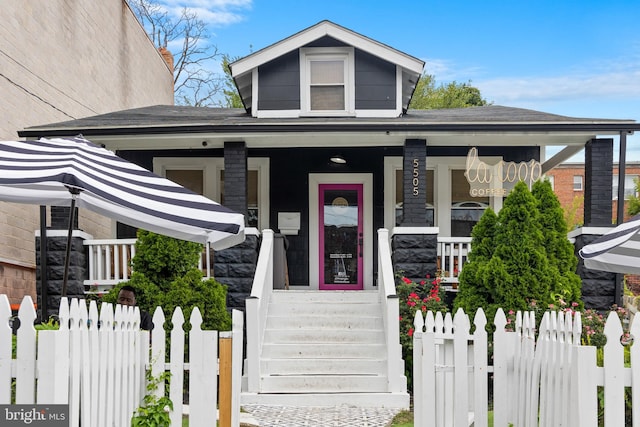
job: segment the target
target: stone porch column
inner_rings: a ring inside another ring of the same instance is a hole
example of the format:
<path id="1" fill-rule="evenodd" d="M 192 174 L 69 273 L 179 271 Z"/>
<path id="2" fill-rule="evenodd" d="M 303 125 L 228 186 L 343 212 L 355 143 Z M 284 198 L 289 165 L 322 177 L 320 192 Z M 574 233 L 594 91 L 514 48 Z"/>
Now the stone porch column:
<path id="1" fill-rule="evenodd" d="M 611 273 L 586 268 L 582 259 L 578 256 L 578 251 L 595 240 L 612 227 L 613 209 L 612 196 L 613 162 L 613 139 L 594 139 L 588 142 L 585 147 L 585 177 L 584 208 L 584 227 L 569 234 L 575 239 L 575 250 L 579 260 L 577 271 L 582 280 L 582 297 L 586 307 L 601 310 L 607 310 L 614 304 L 620 304 L 622 296 L 622 276 Z"/>
<path id="2" fill-rule="evenodd" d="M 403 156 L 403 214 L 400 228 L 402 232 L 395 234 L 392 239 L 392 259 L 395 273 L 403 275 L 419 283 L 428 275 L 432 277 L 436 276 L 437 246 L 437 233 L 431 233 L 426 230 L 433 227 L 427 227 L 426 210 L 426 140 L 420 139 L 409 139 L 405 141 Z"/>
<path id="3" fill-rule="evenodd" d="M 250 294 L 256 267 L 259 248 L 258 236 L 247 232 L 245 243 L 214 253 L 214 276 L 216 280 L 228 286 L 227 301 L 228 310 L 234 309 L 245 310 L 245 300 Z M 246 142 L 224 142 L 224 197 L 223 206 L 245 215 L 246 220 L 248 209 L 247 193 L 248 189 L 248 170 L 247 166 L 248 154 Z"/>

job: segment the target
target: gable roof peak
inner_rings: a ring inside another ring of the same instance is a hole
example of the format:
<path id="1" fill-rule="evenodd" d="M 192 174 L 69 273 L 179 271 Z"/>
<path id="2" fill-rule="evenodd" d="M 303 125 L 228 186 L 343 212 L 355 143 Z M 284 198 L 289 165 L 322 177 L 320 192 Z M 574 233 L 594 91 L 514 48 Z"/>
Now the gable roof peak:
<path id="1" fill-rule="evenodd" d="M 425 63 L 421 60 L 374 40 L 353 31 L 328 20 L 322 20 L 316 24 L 273 44 L 255 52 L 230 64 L 231 73 L 234 78 L 244 74 L 267 62 L 306 45 L 325 36 L 329 36 L 351 46 L 355 47 L 400 66 L 412 73 L 421 74 Z"/>

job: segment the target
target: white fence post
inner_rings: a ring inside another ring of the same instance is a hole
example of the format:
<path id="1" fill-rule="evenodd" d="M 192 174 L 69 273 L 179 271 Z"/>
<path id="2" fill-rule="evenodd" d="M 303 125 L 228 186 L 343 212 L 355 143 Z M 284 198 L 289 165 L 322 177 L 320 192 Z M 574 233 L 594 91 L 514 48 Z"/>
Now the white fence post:
<path id="1" fill-rule="evenodd" d="M 240 427 L 240 400 L 242 376 L 243 356 L 243 337 L 244 333 L 243 314 L 240 310 L 232 310 L 232 388 L 231 427 Z"/>
<path id="2" fill-rule="evenodd" d="M 217 369 L 211 369 L 212 361 L 217 367 L 218 344 L 218 331 L 205 331 L 201 330 L 202 316 L 198 308 L 194 307 L 190 317 L 191 329 L 189 335 L 189 424 L 195 426 L 206 425 L 216 420 L 215 410 L 218 400 Z"/>

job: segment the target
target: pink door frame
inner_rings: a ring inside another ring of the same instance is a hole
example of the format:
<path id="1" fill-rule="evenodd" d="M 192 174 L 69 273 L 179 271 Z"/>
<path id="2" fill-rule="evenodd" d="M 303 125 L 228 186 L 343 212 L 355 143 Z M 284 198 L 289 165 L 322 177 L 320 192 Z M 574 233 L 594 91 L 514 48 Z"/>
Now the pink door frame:
<path id="1" fill-rule="evenodd" d="M 363 195 L 364 184 L 319 184 L 318 189 L 318 222 L 319 244 L 318 258 L 319 272 L 319 290 L 364 290 L 363 257 Z M 325 190 L 353 190 L 357 191 L 357 201 L 358 207 L 357 220 L 358 224 L 357 231 L 357 236 L 360 241 L 356 243 L 357 247 L 357 284 L 325 284 L 324 231 L 324 196 Z"/>

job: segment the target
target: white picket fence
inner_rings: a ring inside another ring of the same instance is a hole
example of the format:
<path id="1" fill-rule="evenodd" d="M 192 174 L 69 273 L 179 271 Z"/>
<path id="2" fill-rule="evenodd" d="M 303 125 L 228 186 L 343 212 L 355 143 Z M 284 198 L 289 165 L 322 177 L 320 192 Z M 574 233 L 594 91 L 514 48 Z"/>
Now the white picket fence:
<path id="1" fill-rule="evenodd" d="M 218 391 L 218 338 L 226 333 L 201 330 L 202 316 L 198 309 L 194 307 L 190 319 L 191 329 L 189 333 L 189 363 L 185 362 L 185 339 L 183 312 L 178 306 L 172 316 L 173 328 L 170 332 L 170 359 L 165 361 L 166 333 L 163 327 L 166 317 L 159 306 L 153 316 L 154 328 L 151 333 L 139 329 L 139 309 L 103 303 L 99 312 L 94 300 L 88 307 L 84 300 L 62 298 L 59 313 L 60 329 L 36 331 L 33 325 L 36 315 L 31 297 L 26 296 L 17 314 L 21 325 L 16 334 L 16 358 L 12 357 L 12 329 L 8 323 L 0 324 L 0 404 L 69 404 L 69 426 L 116 427 L 128 426 L 134 412 L 147 392 L 145 374 L 149 368 L 155 378 L 165 371 L 170 372 L 169 385 L 169 396 L 174 406 L 170 414 L 172 426 L 182 426 L 184 374 L 189 371 L 189 426 L 211 426 L 218 419 L 216 408 L 224 402 L 230 405 L 230 426 L 239 426 L 243 336 L 243 316 L 238 310 L 233 312 L 233 330 L 226 334 L 232 343 L 224 342 L 224 346 L 231 348 L 230 388 Z M 12 315 L 7 295 L 0 295 L 0 318 L 9 319 Z M 156 393 L 164 393 L 163 386 Z"/>
<path id="2" fill-rule="evenodd" d="M 598 427 L 598 394 L 600 386 L 604 396 L 604 427 L 640 426 L 640 393 L 634 393 L 640 389 L 640 348 L 632 345 L 630 367 L 625 367 L 621 340 L 623 329 L 617 313 L 611 313 L 607 319 L 604 332 L 608 340 L 604 350 L 604 367 L 597 366 L 595 347 L 580 345 L 582 327 L 580 314 L 545 312 L 536 340 L 534 313 L 516 313 L 515 331 L 504 331 L 508 320 L 501 308 L 496 314 L 494 321 L 496 328 L 493 345 L 493 364 L 488 363 L 486 321 L 485 313 L 480 309 L 475 313 L 473 333 L 469 318 L 461 309 L 454 315 L 428 312 L 424 320 L 421 311 L 416 312 L 413 345 L 414 425 L 418 427 L 437 426 L 442 427 L 487 426 L 489 405 L 493 403 L 494 427 L 521 426 L 567 426 Z M 625 387 L 632 388 L 632 420 L 625 420 Z M 640 337 L 640 320 L 633 320 L 630 331 L 632 336 Z M 490 387 L 494 391 L 491 403 L 489 394 Z"/>

